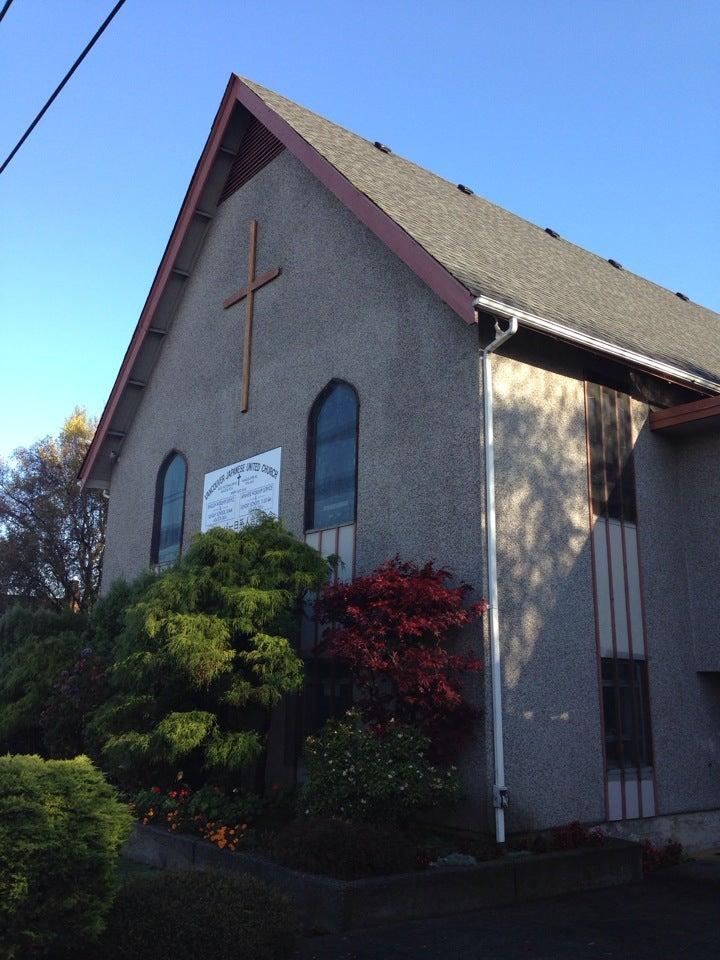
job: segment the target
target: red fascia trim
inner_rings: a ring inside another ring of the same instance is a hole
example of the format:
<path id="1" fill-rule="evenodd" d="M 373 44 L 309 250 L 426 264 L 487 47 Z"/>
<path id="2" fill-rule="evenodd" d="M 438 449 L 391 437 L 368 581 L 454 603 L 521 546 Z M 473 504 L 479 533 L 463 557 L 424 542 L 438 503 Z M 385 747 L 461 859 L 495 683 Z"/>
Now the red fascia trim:
<path id="1" fill-rule="evenodd" d="M 170 275 L 174 262 L 189 226 L 237 99 L 238 78 L 233 75 L 228 84 L 204 148 L 194 172 L 184 200 L 129 346 L 78 476 L 81 489 L 90 476 L 111 421 L 140 349 Z"/>
<path id="2" fill-rule="evenodd" d="M 195 171 L 146 302 L 90 447 L 79 473 L 80 486 L 84 486 L 91 472 L 124 388 L 166 284 L 233 110 L 237 100 L 279 139 L 296 158 L 454 311 L 468 324 L 477 322 L 470 291 L 462 284 L 386 213 L 356 187 L 310 144 L 276 113 L 236 75 L 232 73 L 206 144 Z"/>
<path id="3" fill-rule="evenodd" d="M 304 166 L 353 213 L 456 313 L 469 325 L 477 322 L 470 291 L 374 202 L 356 187 L 292 127 L 268 106 L 259 96 L 236 77 L 240 102 L 283 143 Z"/>
<path id="4" fill-rule="evenodd" d="M 714 396 L 674 406 L 666 409 L 650 412 L 650 426 L 653 431 L 659 431 L 689 423 L 720 416 L 720 396 Z"/>

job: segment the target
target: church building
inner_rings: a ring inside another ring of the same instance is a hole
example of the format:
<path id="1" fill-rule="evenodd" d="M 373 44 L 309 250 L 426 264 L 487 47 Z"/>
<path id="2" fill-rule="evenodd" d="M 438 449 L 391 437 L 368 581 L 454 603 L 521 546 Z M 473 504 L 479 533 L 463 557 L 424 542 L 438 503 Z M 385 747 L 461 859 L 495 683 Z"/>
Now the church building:
<path id="1" fill-rule="evenodd" d="M 110 503 L 102 586 L 174 562 L 199 531 L 218 524 L 238 528 L 257 507 L 279 515 L 286 527 L 326 555 L 339 554 L 342 577 L 367 572 L 394 556 L 446 566 L 481 597 L 497 586 L 495 651 L 490 623 L 463 639 L 488 665 L 468 694 L 484 715 L 462 766 L 468 793 L 462 816 L 468 829 L 492 832 L 494 808 L 505 803 L 508 832 L 539 830 L 577 819 L 624 835 L 673 835 L 690 844 L 720 838 L 720 485 L 720 315 L 526 221 L 396 155 L 389 146 L 363 138 L 248 80 L 231 77 L 83 467 L 80 484 L 106 490 Z M 284 702 L 274 722 L 268 756 L 276 780 L 293 783 L 302 736 L 349 703 L 349 686 L 333 664 L 313 655 L 310 636 L 303 638 L 308 677 L 304 696 Z M 494 505 L 486 497 L 487 468 L 494 468 Z M 504 746 L 504 782 L 498 787 L 498 749 Z M 493 661 L 499 690 L 492 697 Z"/>

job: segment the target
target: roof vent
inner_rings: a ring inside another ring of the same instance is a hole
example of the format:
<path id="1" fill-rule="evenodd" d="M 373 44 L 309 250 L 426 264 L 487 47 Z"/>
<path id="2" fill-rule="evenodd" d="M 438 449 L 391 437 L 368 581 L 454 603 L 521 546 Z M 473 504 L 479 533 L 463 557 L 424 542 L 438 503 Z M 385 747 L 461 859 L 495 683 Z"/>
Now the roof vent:
<path id="1" fill-rule="evenodd" d="M 615 268 L 619 270 L 623 270 L 623 266 L 617 261 L 613 259 L 608 259 L 608 263 Z"/>
<path id="2" fill-rule="evenodd" d="M 474 191 L 466 185 L 462 184 L 458 184 L 457 187 L 459 191 L 467 195 L 474 195 Z"/>
<path id="3" fill-rule="evenodd" d="M 391 149 L 386 145 L 376 140 L 374 143 L 375 148 L 384 153 L 389 154 L 391 153 Z"/>
<path id="4" fill-rule="evenodd" d="M 689 297 L 683 293 L 679 291 L 675 293 L 675 296 L 679 298 L 685 302 L 689 302 Z"/>
<path id="5" fill-rule="evenodd" d="M 547 227 L 545 229 L 544 227 L 544 232 L 550 236 L 555 239 L 560 239 L 560 234 L 551 228 Z"/>

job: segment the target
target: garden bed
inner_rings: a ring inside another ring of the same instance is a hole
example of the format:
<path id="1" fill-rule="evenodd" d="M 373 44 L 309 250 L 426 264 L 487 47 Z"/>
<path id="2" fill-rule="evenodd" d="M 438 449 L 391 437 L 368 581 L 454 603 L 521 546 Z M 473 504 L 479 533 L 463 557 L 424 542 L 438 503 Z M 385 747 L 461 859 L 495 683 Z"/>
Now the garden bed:
<path id="1" fill-rule="evenodd" d="M 138 825 L 123 854 L 128 860 L 163 869 L 184 870 L 213 870 L 250 875 L 261 879 L 293 900 L 307 928 L 338 932 L 398 921 L 468 912 L 477 909 L 548 897 L 568 892 L 620 885 L 643 879 L 640 845 L 609 838 L 602 846 L 532 855 L 509 854 L 501 859 L 463 867 L 435 867 L 403 874 L 346 881 L 294 871 L 255 854 L 224 851 L 203 839 L 172 833 L 157 827 Z"/>

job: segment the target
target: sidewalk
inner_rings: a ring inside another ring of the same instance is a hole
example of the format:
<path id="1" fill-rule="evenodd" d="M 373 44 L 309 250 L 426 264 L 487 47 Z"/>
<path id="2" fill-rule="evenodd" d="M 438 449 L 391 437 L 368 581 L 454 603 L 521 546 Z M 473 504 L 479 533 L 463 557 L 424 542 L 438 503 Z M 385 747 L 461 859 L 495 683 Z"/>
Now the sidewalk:
<path id="1" fill-rule="evenodd" d="M 301 944 L 294 960 L 478 960 L 669 960 L 717 960 L 720 955 L 720 865 L 697 859 L 654 875 L 643 883 L 441 919 L 400 924 L 359 933 L 310 937 Z"/>

